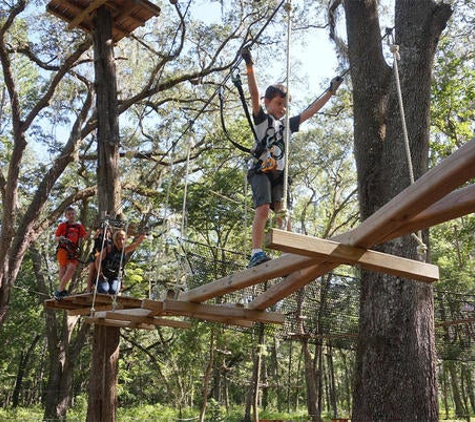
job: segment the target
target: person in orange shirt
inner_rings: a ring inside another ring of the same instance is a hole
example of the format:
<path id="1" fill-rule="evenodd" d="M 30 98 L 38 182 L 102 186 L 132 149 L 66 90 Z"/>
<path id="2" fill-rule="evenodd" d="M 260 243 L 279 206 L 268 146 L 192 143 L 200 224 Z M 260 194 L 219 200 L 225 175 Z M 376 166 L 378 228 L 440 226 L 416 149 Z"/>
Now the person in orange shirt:
<path id="1" fill-rule="evenodd" d="M 70 206 L 65 209 L 66 221 L 59 224 L 55 233 L 55 241 L 58 242 L 57 253 L 57 258 L 59 266 L 59 284 L 58 289 L 54 291 L 53 295 L 56 300 L 60 300 L 69 295 L 66 289 L 67 284 L 72 278 L 79 262 L 78 257 L 80 240 L 88 236 L 83 225 L 76 221 L 76 212 L 74 208 Z"/>

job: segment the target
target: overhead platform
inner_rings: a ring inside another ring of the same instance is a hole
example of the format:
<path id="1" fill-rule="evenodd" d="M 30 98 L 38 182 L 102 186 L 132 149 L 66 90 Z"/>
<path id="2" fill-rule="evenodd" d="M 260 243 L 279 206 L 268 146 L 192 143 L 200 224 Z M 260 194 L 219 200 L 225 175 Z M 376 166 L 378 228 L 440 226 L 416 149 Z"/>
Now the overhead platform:
<path id="1" fill-rule="evenodd" d="M 72 29 L 78 27 L 88 32 L 94 31 L 94 23 L 95 11 L 100 7 L 104 6 L 111 11 L 113 23 L 112 34 L 114 43 L 133 32 L 136 28 L 144 25 L 147 20 L 160 15 L 160 8 L 154 4 L 146 0 L 51 0 L 47 6 L 47 11 L 53 14 L 68 23 L 68 29 Z"/>

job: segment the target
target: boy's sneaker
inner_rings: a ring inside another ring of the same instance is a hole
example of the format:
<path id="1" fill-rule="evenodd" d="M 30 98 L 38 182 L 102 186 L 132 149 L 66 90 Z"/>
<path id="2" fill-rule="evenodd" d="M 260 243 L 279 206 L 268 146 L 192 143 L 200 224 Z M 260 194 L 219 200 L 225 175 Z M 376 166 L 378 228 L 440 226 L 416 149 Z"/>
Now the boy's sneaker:
<path id="1" fill-rule="evenodd" d="M 263 252 L 258 252 L 253 255 L 252 255 L 247 268 L 251 268 L 261 264 L 270 260 L 272 259 Z"/>
<path id="2" fill-rule="evenodd" d="M 66 290 L 62 291 L 61 292 L 56 290 L 56 291 L 53 292 L 53 295 L 54 299 L 59 300 L 57 301 L 61 300 L 66 297 L 70 295 L 69 294 Z"/>

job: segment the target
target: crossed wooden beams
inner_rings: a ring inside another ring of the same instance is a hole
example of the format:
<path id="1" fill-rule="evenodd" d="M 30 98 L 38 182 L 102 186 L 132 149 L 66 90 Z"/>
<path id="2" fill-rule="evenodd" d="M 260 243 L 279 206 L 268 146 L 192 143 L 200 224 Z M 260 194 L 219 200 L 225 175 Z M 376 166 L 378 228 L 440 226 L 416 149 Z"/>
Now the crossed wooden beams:
<path id="1" fill-rule="evenodd" d="M 248 309 L 265 310 L 318 277 L 330 271 L 342 263 L 360 264 L 365 267 L 427 282 L 432 282 L 438 278 L 438 269 L 432 265 L 371 251 L 370 247 L 467 214 L 475 211 L 475 185 L 470 185 L 458 190 L 453 191 L 475 176 L 475 137 L 420 178 L 367 219 L 358 228 L 327 241 L 275 230 L 271 231 L 269 238 L 269 246 L 289 253 L 253 268 L 220 279 L 182 294 L 179 298 L 184 301 L 201 302 L 277 277 L 285 277 L 283 280 L 255 298 L 247 305 Z"/>

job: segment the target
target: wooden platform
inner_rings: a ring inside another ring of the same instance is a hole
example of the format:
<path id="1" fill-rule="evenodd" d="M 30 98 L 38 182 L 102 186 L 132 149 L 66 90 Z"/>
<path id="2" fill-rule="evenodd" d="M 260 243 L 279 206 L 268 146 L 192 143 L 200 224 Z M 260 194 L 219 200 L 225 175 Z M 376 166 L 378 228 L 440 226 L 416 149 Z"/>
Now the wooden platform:
<path id="1" fill-rule="evenodd" d="M 65 311 L 72 316 L 85 316 L 88 323 L 127 328 L 153 329 L 157 326 L 166 326 L 176 328 L 190 328 L 191 322 L 177 319 L 177 317 L 183 317 L 251 328 L 256 322 L 271 324 L 283 324 L 285 319 L 284 315 L 275 312 L 259 311 L 248 309 L 238 304 L 223 304 L 217 305 L 192 303 L 187 301 L 167 299 L 161 300 L 140 299 L 123 296 L 118 296 L 114 299 L 111 295 L 97 294 L 94 305 L 92 310 L 93 297 L 92 293 L 68 296 L 59 301 L 51 299 L 45 301 L 44 306 L 48 309 Z"/>
<path id="2" fill-rule="evenodd" d="M 111 12 L 113 20 L 113 25 L 112 32 L 114 43 L 133 32 L 138 27 L 144 25 L 147 20 L 160 15 L 160 8 L 147 0 L 51 0 L 47 6 L 47 11 L 69 23 L 68 29 L 72 29 L 78 27 L 88 32 L 92 32 L 94 28 L 94 16 L 95 12 L 99 7 L 104 6 L 108 8 Z"/>

